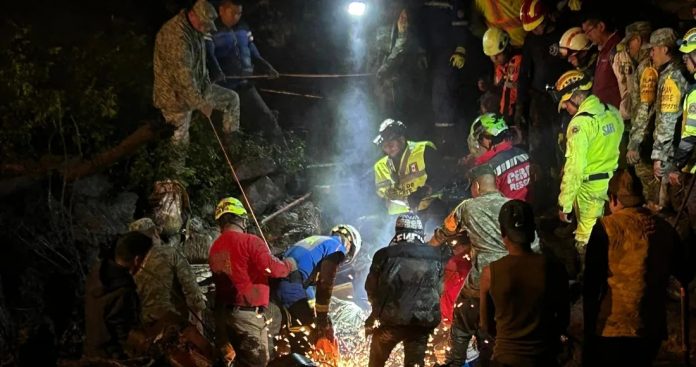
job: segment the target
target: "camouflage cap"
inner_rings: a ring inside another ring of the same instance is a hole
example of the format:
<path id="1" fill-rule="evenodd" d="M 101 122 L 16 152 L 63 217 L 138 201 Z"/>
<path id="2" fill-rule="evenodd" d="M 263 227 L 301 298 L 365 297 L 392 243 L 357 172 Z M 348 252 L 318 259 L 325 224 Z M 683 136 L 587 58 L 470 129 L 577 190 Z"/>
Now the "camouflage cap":
<path id="1" fill-rule="evenodd" d="M 149 218 L 145 217 L 146 218 L 141 218 L 131 223 L 130 223 L 128 227 L 129 231 L 135 231 L 139 232 L 144 233 L 151 230 L 156 228 L 156 226 L 153 220 Z"/>
<path id="2" fill-rule="evenodd" d="M 217 31 L 214 21 L 218 16 L 217 12 L 215 8 L 211 3 L 206 0 L 197 0 L 193 6 L 192 10 L 198 17 L 207 29 L 213 32 Z"/>
<path id="3" fill-rule="evenodd" d="M 642 46 L 643 49 L 647 49 L 658 46 L 663 46 L 672 47 L 676 46 L 677 37 L 676 33 L 673 29 L 669 28 L 661 28 L 652 32 L 650 36 L 650 42 Z"/>
<path id="4" fill-rule="evenodd" d="M 468 171 L 468 176 L 470 180 L 475 180 L 482 176 L 486 175 L 490 175 L 495 176 L 495 172 L 492 166 L 488 164 L 481 164 L 470 169 L 469 173 Z"/>
<path id="5" fill-rule="evenodd" d="M 633 36 L 637 35 L 642 37 L 646 37 L 651 34 L 652 28 L 650 22 L 646 21 L 637 21 L 626 26 L 625 31 L 625 36 L 620 43 L 623 44 L 627 44 Z"/>

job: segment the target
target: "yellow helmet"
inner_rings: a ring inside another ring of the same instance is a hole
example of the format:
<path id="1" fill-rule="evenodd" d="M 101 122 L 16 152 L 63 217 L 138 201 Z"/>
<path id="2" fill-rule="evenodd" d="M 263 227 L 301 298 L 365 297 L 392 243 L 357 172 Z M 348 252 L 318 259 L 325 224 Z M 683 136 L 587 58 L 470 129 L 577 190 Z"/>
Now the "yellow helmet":
<path id="1" fill-rule="evenodd" d="M 578 90 L 586 91 L 592 89 L 592 82 L 591 78 L 581 71 L 577 70 L 570 70 L 561 75 L 555 85 L 554 97 L 558 102 L 558 112 L 560 112 L 562 107 L 562 103 L 569 100 L 574 92 Z"/>
<path id="2" fill-rule="evenodd" d="M 506 49 L 510 43 L 510 36 L 502 29 L 493 27 L 488 29 L 484 34 L 483 39 L 483 49 L 484 53 L 488 56 L 494 56 L 502 52 Z"/>
<path id="3" fill-rule="evenodd" d="M 228 197 L 223 199 L 217 204 L 215 212 L 215 220 L 217 220 L 223 215 L 227 213 L 232 214 L 239 217 L 246 218 L 247 216 L 247 212 L 245 208 L 241 202 L 237 199 L 232 197 Z"/>
<path id="4" fill-rule="evenodd" d="M 686 54 L 690 53 L 696 49 L 696 28 L 691 28 L 684 36 L 681 40 L 678 41 L 679 51 Z"/>

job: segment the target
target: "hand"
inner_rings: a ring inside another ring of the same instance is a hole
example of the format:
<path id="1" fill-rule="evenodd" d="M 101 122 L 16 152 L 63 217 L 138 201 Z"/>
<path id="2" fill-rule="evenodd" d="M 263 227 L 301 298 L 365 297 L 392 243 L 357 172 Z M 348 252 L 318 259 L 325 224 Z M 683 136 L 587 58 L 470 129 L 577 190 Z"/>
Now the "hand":
<path id="1" fill-rule="evenodd" d="M 269 66 L 268 74 L 270 75 L 270 79 L 276 79 L 280 77 L 280 73 L 276 70 L 273 67 Z"/>
<path id="2" fill-rule="evenodd" d="M 429 195 L 432 190 L 429 186 L 426 185 L 419 188 L 414 192 L 409 195 L 408 199 L 408 203 L 411 208 L 416 211 L 420 204 L 420 203 L 425 197 Z"/>
<path id="3" fill-rule="evenodd" d="M 334 332 L 331 319 L 327 313 L 322 312 L 318 312 L 316 320 L 316 329 L 315 327 L 316 336 L 315 341 L 323 337 L 333 342 L 335 338 L 334 337 Z"/>
<path id="4" fill-rule="evenodd" d="M 212 104 L 208 103 L 206 103 L 202 108 L 201 106 L 200 112 L 204 115 L 209 119 L 211 118 L 213 110 L 213 108 Z"/>
<path id="5" fill-rule="evenodd" d="M 670 172 L 668 176 L 670 184 L 674 186 L 681 186 L 680 178 L 681 176 L 680 172 L 676 171 L 672 172 Z"/>
<path id="6" fill-rule="evenodd" d="M 634 165 L 640 162 L 640 159 L 639 152 L 635 150 L 628 150 L 626 157 L 627 163 L 631 165 Z"/>
<path id="7" fill-rule="evenodd" d="M 400 200 L 401 198 L 398 189 L 394 188 L 395 187 L 391 187 L 387 189 L 385 193 L 385 197 L 390 200 Z"/>
<path id="8" fill-rule="evenodd" d="M 450 62 L 451 66 L 457 68 L 457 69 L 461 69 L 464 67 L 466 59 L 465 58 L 465 49 L 462 47 L 457 47 L 454 53 L 450 58 Z"/>
<path id="9" fill-rule="evenodd" d="M 377 324 L 376 320 L 371 315 L 366 319 L 364 327 L 365 337 L 372 335 Z"/>
<path id="10" fill-rule="evenodd" d="M 662 162 L 658 160 L 655 160 L 653 164 L 653 173 L 656 178 L 662 178 L 663 174 L 663 169 Z"/>
<path id="11" fill-rule="evenodd" d="M 569 217 L 569 213 L 565 213 L 561 210 L 559 210 L 559 213 L 558 213 L 560 221 L 564 223 L 570 223 L 572 222 Z"/>

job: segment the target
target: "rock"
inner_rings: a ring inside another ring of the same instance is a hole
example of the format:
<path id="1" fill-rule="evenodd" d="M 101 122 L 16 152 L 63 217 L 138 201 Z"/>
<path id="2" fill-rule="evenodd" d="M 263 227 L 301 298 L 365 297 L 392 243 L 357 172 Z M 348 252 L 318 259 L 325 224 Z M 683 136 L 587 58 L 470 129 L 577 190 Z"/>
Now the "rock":
<path id="1" fill-rule="evenodd" d="M 85 197 L 96 198 L 106 195 L 113 187 L 107 176 L 99 174 L 95 175 L 92 175 L 74 182 L 73 186 L 73 190 L 76 195 Z"/>
<path id="2" fill-rule="evenodd" d="M 243 160 L 239 163 L 235 164 L 235 170 L 240 181 L 244 181 L 266 176 L 277 171 L 278 166 L 272 158 L 249 157 Z"/>
<path id="3" fill-rule="evenodd" d="M 271 178 L 265 176 L 244 187 L 252 208 L 257 216 L 264 212 L 273 204 L 282 199 L 285 195 L 285 190 L 274 182 Z"/>
<path id="4" fill-rule="evenodd" d="M 321 229 L 321 211 L 310 201 L 301 204 L 287 212 L 281 214 L 274 218 L 265 225 L 264 228 L 273 248 L 285 250 L 291 245 L 306 237 L 320 233 Z"/>
<path id="5" fill-rule="evenodd" d="M 102 192 L 102 196 L 97 197 L 87 196 L 80 196 L 76 192 L 73 216 L 73 232 L 75 236 L 75 240 L 90 243 L 100 243 L 104 239 L 109 238 L 127 231 L 127 225 L 132 221 L 138 197 L 135 193 L 125 192 L 120 193 L 114 197 L 110 196 L 108 192 Z M 88 191 L 89 196 L 96 192 L 94 191 Z"/>
<path id="6" fill-rule="evenodd" d="M 219 236 L 219 230 L 215 227 L 211 227 L 207 225 L 199 217 L 193 217 L 189 220 L 188 227 L 188 237 L 183 246 L 183 252 L 191 264 L 207 264 L 209 250 L 213 242 Z"/>

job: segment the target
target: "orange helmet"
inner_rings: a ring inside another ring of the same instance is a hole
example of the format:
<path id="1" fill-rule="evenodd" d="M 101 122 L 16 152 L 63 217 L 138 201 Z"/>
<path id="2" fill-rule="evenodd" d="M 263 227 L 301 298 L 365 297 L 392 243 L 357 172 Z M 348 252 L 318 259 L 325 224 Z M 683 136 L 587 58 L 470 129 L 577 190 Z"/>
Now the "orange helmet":
<path id="1" fill-rule="evenodd" d="M 529 32 L 536 28 L 544 21 L 547 11 L 541 0 L 524 0 L 521 7 L 520 12 L 520 17 L 524 30 Z"/>

